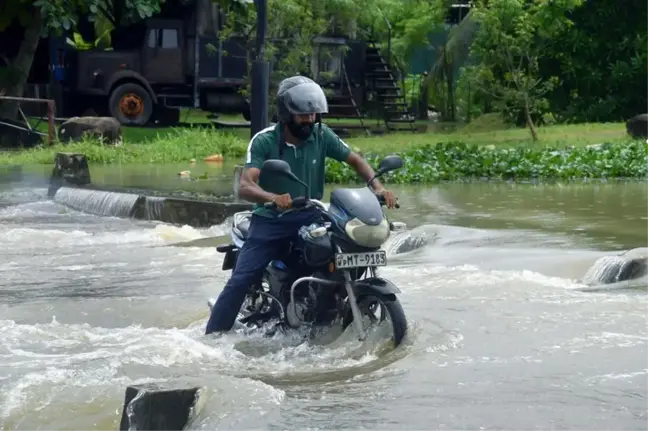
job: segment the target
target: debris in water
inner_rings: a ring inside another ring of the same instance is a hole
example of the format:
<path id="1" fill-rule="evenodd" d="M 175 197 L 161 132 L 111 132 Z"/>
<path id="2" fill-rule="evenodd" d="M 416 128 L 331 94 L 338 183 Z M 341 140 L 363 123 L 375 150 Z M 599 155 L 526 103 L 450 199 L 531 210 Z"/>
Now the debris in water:
<path id="1" fill-rule="evenodd" d="M 156 385 L 127 386 L 120 425 L 120 431 L 139 430 L 183 430 L 199 412 L 201 407 L 200 398 L 200 388 L 196 387 L 192 388 L 163 389 Z"/>
<path id="2" fill-rule="evenodd" d="M 215 154 L 205 157 L 204 160 L 206 162 L 216 162 L 218 163 L 223 162 L 224 158 L 223 158 L 222 154 Z"/>

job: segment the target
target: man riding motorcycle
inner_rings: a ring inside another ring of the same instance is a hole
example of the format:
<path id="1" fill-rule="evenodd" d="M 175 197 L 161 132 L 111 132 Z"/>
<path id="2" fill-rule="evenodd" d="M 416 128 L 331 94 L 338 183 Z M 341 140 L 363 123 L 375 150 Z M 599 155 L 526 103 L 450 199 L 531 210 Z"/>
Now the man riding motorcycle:
<path id="1" fill-rule="evenodd" d="M 291 208 L 292 199 L 304 195 L 303 186 L 283 177 L 261 175 L 261 168 L 266 159 L 283 159 L 289 164 L 293 173 L 309 187 L 310 199 L 322 199 L 325 180 L 325 158 L 329 157 L 348 163 L 367 182 L 374 176 L 374 171 L 359 154 L 355 153 L 327 126 L 321 123 L 321 114 L 328 112 L 327 99 L 321 87 L 311 79 L 300 76 L 293 76 L 282 81 L 279 86 L 276 99 L 278 123 L 259 132 L 250 140 L 244 170 L 241 176 L 239 193 L 242 198 L 255 203 L 247 238 L 239 254 L 235 268 L 213 307 L 206 328 L 206 333 L 230 331 L 245 298 L 249 286 L 261 277 L 264 269 L 298 233 L 299 228 L 317 220 L 319 213 L 314 209 L 291 212 L 277 218 L 280 212 Z M 384 197 L 387 207 L 393 208 L 397 202 L 395 196 L 384 188 L 378 179 L 374 179 L 371 185 L 375 193 Z M 262 205 L 267 202 L 274 202 L 278 210 L 268 209 Z"/>

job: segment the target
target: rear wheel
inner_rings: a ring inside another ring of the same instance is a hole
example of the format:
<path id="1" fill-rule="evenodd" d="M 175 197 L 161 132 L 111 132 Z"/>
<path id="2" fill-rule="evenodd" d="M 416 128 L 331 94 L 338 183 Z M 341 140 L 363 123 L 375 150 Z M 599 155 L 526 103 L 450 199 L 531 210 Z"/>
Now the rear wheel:
<path id="1" fill-rule="evenodd" d="M 238 315 L 237 320 L 243 320 L 246 324 L 250 323 L 261 326 L 271 320 L 279 318 L 279 307 L 274 299 L 269 297 L 270 289 L 269 281 L 267 273 L 264 273 L 260 284 L 253 285 L 249 287 L 247 294 Z"/>
<path id="2" fill-rule="evenodd" d="M 363 319 L 363 328 L 367 329 L 365 322 L 369 319 L 369 326 L 380 325 L 389 317 L 393 333 L 392 339 L 396 348 L 401 344 L 407 333 L 407 320 L 402 306 L 397 298 L 389 298 L 379 295 L 364 295 L 357 298 L 357 304 Z M 345 329 L 352 324 L 353 318 L 350 308 L 347 305 L 343 326 Z"/>

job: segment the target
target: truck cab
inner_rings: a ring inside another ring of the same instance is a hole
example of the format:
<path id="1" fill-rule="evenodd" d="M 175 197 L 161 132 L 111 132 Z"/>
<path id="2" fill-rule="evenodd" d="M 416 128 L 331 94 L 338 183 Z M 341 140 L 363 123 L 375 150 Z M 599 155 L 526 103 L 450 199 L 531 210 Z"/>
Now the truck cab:
<path id="1" fill-rule="evenodd" d="M 178 20 L 150 20 L 147 24 L 145 43 L 142 44 L 141 51 L 142 66 L 141 73 L 149 83 L 155 86 L 162 85 L 181 85 L 194 83 L 192 77 L 187 75 L 187 63 L 190 58 L 185 54 L 192 51 L 185 46 L 182 21 Z"/>
<path id="2" fill-rule="evenodd" d="M 129 27 L 116 29 L 111 34 L 113 50 L 74 51 L 70 57 L 70 74 L 66 77 L 68 101 L 78 105 L 76 111 L 91 108 L 97 112 L 115 117 L 124 125 L 144 125 L 152 121 L 157 121 L 166 125 L 171 125 L 179 120 L 179 107 L 192 107 L 215 113 L 240 113 L 249 118 L 249 102 L 239 93 L 246 83 L 247 67 L 247 52 L 242 42 L 231 39 L 220 41 L 216 36 L 201 36 L 198 32 L 194 20 L 186 16 L 182 19 L 160 18 L 151 18 Z M 218 47 L 215 53 L 207 45 Z"/>

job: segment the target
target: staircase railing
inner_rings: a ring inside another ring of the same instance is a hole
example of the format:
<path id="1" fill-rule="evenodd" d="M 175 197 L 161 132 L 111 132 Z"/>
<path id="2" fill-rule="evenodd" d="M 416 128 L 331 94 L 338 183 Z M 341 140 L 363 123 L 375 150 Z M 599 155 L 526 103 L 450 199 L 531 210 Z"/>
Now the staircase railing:
<path id="1" fill-rule="evenodd" d="M 387 46 L 386 53 L 383 49 L 383 59 L 385 62 L 387 68 L 390 72 L 395 84 L 397 85 L 397 81 L 394 74 L 394 69 L 398 69 L 402 72 L 402 68 L 398 66 L 398 61 L 395 61 L 396 65 L 392 66 L 391 44 L 392 34 L 392 26 L 387 16 L 380 9 L 379 11 L 387 27 L 387 40 L 386 42 Z M 381 104 L 383 113 L 385 126 L 389 129 L 389 120 L 387 110 L 384 105 Z M 369 45 L 377 49 L 374 28 L 372 25 L 371 34 L 372 41 Z M 405 107 L 407 107 L 407 100 L 404 94 L 395 100 L 401 100 Z M 416 126 L 412 121 L 408 121 L 412 132 L 416 132 Z M 376 82 L 376 78 L 374 75 L 371 81 L 375 88 Z M 401 87 L 405 93 L 405 87 L 404 82 L 401 82 Z M 404 80 L 404 73 L 399 73 L 401 80 Z M 409 115 L 409 109 L 405 108 L 406 115 Z"/>
<path id="2" fill-rule="evenodd" d="M 387 25 L 388 34 L 387 37 L 387 45 L 386 62 L 389 68 L 390 66 L 391 68 L 391 39 L 392 27 L 388 18 L 381 12 L 383 16 L 384 20 Z"/>
<path id="3" fill-rule="evenodd" d="M 387 41 L 386 64 L 391 67 L 391 45 L 392 27 L 390 22 L 386 15 L 379 8 L 379 11 L 384 21 L 387 26 Z M 371 28 L 371 32 L 370 36 L 375 45 L 376 38 L 374 25 L 372 24 Z"/>
<path id="4" fill-rule="evenodd" d="M 344 83 L 348 92 L 349 97 L 356 112 L 360 120 L 361 125 L 365 131 L 366 135 L 370 136 L 369 129 L 365 125 L 363 120 L 363 116 L 358 107 L 356 103 L 355 99 L 348 76 L 345 63 L 343 60 L 342 65 L 342 72 Z"/>

